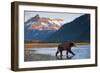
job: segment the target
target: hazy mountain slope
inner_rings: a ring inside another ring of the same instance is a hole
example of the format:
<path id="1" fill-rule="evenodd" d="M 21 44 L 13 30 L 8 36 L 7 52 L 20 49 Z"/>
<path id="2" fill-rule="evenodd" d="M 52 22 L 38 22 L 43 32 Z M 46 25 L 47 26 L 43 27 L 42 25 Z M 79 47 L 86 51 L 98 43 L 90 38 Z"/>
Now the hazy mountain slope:
<path id="1" fill-rule="evenodd" d="M 67 41 L 89 41 L 90 39 L 90 15 L 88 14 L 84 14 L 86 15 L 83 15 L 77 18 L 73 21 L 69 23 L 64 24 L 59 30 L 54 33 L 49 37 L 45 40 L 48 41 L 58 41 L 62 42 Z M 47 40 L 48 39 L 50 40 Z"/>

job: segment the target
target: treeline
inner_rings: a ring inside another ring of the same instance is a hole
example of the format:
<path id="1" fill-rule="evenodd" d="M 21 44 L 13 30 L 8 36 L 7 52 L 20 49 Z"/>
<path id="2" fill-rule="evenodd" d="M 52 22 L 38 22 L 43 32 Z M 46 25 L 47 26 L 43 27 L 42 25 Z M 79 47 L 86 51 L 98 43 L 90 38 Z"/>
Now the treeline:
<path id="1" fill-rule="evenodd" d="M 68 42 L 81 43 L 90 43 L 90 41 L 45 41 L 33 40 L 24 40 L 24 43 L 61 43 Z"/>

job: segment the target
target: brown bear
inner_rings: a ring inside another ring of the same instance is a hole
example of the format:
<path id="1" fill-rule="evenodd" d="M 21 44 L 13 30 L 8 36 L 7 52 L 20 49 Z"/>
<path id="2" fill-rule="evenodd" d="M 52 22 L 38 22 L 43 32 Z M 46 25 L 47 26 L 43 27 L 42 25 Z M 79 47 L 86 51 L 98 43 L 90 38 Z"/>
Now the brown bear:
<path id="1" fill-rule="evenodd" d="M 56 54 L 57 57 L 58 53 L 60 53 L 60 57 L 62 60 L 62 51 L 66 50 L 64 51 L 66 51 L 66 56 L 68 56 L 68 52 L 72 54 L 74 56 L 76 55 L 72 52 L 71 48 L 76 45 L 72 42 L 65 42 L 67 43 L 62 43 L 58 45 L 58 48 Z"/>

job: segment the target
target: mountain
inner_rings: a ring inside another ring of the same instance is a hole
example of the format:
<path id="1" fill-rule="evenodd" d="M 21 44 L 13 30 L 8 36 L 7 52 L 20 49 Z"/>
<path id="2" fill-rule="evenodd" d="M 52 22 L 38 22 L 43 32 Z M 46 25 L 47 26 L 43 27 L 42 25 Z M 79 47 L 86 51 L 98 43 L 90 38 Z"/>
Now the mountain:
<path id="1" fill-rule="evenodd" d="M 36 40 L 41 41 L 42 41 L 48 37 L 48 36 L 52 35 L 55 31 L 47 30 L 48 31 L 44 30 L 42 31 L 36 30 L 28 30 L 30 31 L 26 31 L 24 34 L 24 37 L 26 41 L 33 41 L 31 40 L 38 41 Z"/>
<path id="2" fill-rule="evenodd" d="M 31 18 L 25 22 L 25 27 L 28 27 L 28 29 L 43 30 L 57 30 L 61 27 L 63 20 L 61 19 L 55 18 L 53 19 L 45 17 L 40 17 L 37 13 L 37 15 Z"/>
<path id="3" fill-rule="evenodd" d="M 52 41 L 57 42 L 72 41 L 88 41 L 89 43 L 90 39 L 90 15 L 88 14 L 84 14 L 86 15 L 83 15 L 77 18 L 76 19 L 69 23 L 64 24 L 61 28 L 46 39 L 45 40 L 45 41 L 54 42 Z"/>
<path id="4" fill-rule="evenodd" d="M 31 18 L 24 23 L 24 39 L 27 41 L 32 41 L 30 40 L 38 41 L 36 40 L 42 41 L 51 35 L 61 27 L 61 22 L 64 20 L 60 19 L 55 19 L 57 18 L 53 19 L 48 18 L 44 17 L 40 17 L 37 13 L 37 15 Z"/>
<path id="5" fill-rule="evenodd" d="M 24 23 L 25 25 L 26 26 L 34 24 L 36 22 L 40 19 L 39 15 L 37 13 L 37 15 L 31 18 Z"/>

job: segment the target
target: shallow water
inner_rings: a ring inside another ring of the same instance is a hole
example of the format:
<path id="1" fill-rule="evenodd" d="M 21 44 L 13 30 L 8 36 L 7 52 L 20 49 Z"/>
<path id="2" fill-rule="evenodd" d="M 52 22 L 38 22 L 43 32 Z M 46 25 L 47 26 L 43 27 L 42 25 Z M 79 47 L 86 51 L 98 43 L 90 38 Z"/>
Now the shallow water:
<path id="1" fill-rule="evenodd" d="M 69 58 L 66 58 L 66 52 L 65 51 L 63 51 L 63 59 L 87 59 L 90 58 L 90 46 L 89 45 L 81 45 L 81 46 L 73 47 L 72 50 L 75 53 L 75 56 L 73 56 L 69 53 Z M 55 60 L 58 59 L 55 57 L 55 54 L 57 50 L 57 47 L 54 47 L 54 48 L 32 48 L 30 49 L 30 54 L 32 55 L 32 54 L 49 55 L 50 56 L 50 60 Z M 51 57 L 53 57 L 52 59 Z M 42 59 L 40 58 L 40 60 Z M 45 58 L 44 60 L 46 60 Z M 59 55 L 59 54 L 58 54 Z M 59 56 L 58 56 L 59 57 Z"/>

